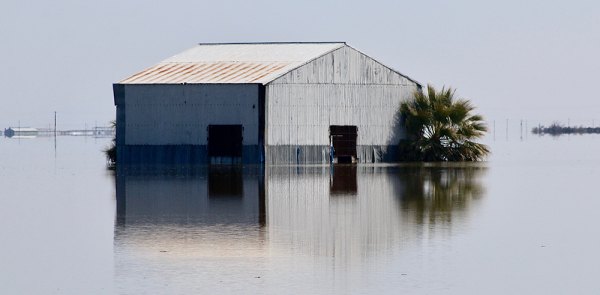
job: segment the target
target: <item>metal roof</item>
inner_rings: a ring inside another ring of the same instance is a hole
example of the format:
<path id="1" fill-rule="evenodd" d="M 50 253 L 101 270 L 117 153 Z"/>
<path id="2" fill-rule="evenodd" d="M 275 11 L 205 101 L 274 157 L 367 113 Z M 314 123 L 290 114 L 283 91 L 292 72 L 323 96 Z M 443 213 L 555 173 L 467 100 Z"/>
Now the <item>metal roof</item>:
<path id="1" fill-rule="evenodd" d="M 193 84 L 200 83 L 257 83 L 266 84 L 288 72 L 336 49 L 346 46 L 344 42 L 317 42 L 313 43 L 257 43 L 201 44 L 163 61 L 154 66 L 140 72 L 119 82 L 121 84 L 172 84 L 189 83 Z"/>

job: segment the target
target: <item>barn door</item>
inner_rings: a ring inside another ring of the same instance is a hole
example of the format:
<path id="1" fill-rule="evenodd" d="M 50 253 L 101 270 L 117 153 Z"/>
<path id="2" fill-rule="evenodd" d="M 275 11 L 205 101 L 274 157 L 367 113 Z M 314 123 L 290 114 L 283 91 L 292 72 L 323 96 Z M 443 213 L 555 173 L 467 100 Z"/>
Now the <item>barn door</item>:
<path id="1" fill-rule="evenodd" d="M 331 142 L 333 149 L 333 158 L 339 163 L 353 163 L 357 161 L 357 133 L 358 129 L 357 126 L 351 126 L 332 125 L 330 128 L 330 136 Z"/>
<path id="2" fill-rule="evenodd" d="M 208 154 L 210 158 L 241 158 L 242 156 L 243 129 L 242 125 L 208 125 Z"/>

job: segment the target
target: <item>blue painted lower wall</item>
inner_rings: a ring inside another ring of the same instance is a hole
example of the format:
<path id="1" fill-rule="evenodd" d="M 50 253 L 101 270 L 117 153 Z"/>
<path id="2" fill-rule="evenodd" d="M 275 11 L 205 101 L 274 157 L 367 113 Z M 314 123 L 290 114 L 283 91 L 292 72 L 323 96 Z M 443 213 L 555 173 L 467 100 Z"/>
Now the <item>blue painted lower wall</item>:
<path id="1" fill-rule="evenodd" d="M 243 146 L 242 153 L 242 158 L 215 158 L 209 159 L 208 154 L 208 150 L 206 145 L 125 145 L 117 147 L 117 163 L 125 165 L 166 165 L 207 164 L 211 163 L 222 164 L 235 164 L 239 163 L 248 164 L 256 164 L 260 163 L 259 147 L 257 145 Z"/>
<path id="2" fill-rule="evenodd" d="M 117 163 L 125 165 L 162 165 L 211 164 L 257 164 L 264 163 L 268 165 L 321 164 L 326 164 L 330 162 L 330 146 L 294 146 L 289 145 L 273 146 L 266 146 L 263 156 L 261 146 L 255 145 L 243 146 L 242 158 L 209 158 L 206 145 L 123 145 L 117 147 Z M 357 147 L 357 154 L 359 163 L 369 163 L 392 162 L 396 161 L 398 148 L 394 145 L 382 146 L 368 146 L 362 145 Z"/>

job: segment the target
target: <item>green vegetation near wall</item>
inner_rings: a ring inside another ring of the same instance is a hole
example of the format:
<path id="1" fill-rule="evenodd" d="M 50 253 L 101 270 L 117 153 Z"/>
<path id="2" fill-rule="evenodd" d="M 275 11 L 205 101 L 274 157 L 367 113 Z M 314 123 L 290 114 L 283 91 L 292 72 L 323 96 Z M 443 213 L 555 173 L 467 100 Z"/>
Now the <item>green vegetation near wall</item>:
<path id="1" fill-rule="evenodd" d="M 402 125 L 407 130 L 407 138 L 399 142 L 399 161 L 424 161 L 428 162 L 441 161 L 476 161 L 483 160 L 490 152 L 487 146 L 473 141 L 486 135 L 487 128 L 481 115 L 473 114 L 474 108 L 468 99 L 454 99 L 455 90 L 443 87 L 441 91 L 437 91 L 429 84 L 426 92 L 416 91 L 412 100 L 402 103 L 399 111 Z"/>

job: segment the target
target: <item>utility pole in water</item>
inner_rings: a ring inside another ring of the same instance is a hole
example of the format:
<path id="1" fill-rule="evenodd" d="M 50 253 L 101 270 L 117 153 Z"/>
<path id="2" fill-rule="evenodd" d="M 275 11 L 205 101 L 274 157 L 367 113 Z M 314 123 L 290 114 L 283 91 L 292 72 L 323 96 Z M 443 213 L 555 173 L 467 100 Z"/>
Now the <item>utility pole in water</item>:
<path id="1" fill-rule="evenodd" d="M 57 152 L 57 113 L 58 112 L 54 111 L 54 153 L 55 158 L 56 160 Z"/>
<path id="2" fill-rule="evenodd" d="M 523 138 L 523 121 L 521 118 L 520 125 L 520 139 L 522 142 Z"/>

